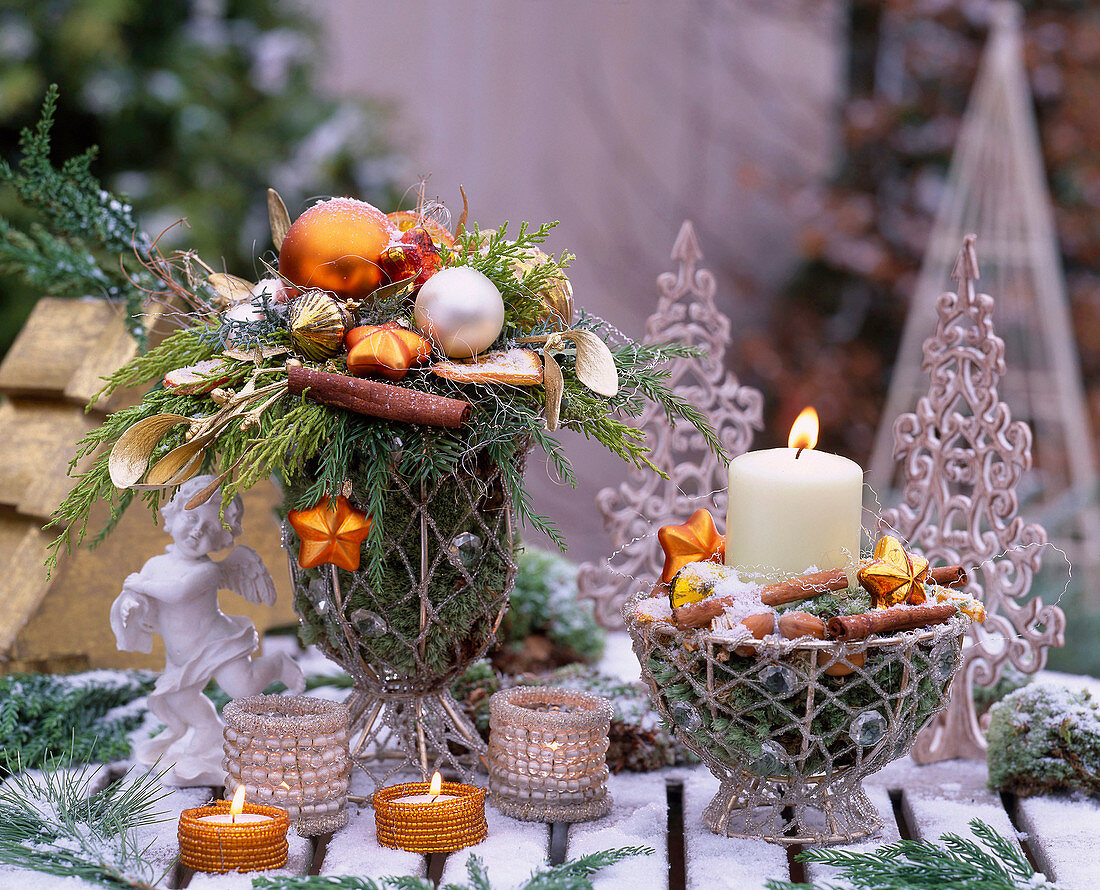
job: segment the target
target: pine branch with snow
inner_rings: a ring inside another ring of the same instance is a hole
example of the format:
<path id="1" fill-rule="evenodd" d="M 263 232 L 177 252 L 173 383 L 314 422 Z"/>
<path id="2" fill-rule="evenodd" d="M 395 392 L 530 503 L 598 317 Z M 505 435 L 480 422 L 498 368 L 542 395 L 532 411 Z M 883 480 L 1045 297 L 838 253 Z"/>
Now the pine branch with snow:
<path id="1" fill-rule="evenodd" d="M 76 877 L 104 887 L 152 890 L 161 879 L 138 844 L 136 830 L 164 819 L 153 808 L 168 793 L 160 787 L 161 774 L 149 770 L 131 779 L 130 774 L 93 791 L 100 768 L 73 768 L 71 759 L 58 768 L 37 773 L 17 769 L 0 790 L 0 863 L 63 877 Z"/>

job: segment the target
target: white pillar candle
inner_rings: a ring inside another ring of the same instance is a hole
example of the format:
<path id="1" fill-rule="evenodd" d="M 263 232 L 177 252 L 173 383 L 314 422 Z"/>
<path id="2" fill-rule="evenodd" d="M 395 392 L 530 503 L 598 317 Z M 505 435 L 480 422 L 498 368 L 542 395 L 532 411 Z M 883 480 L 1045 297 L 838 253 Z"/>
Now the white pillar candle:
<path id="1" fill-rule="evenodd" d="M 792 577 L 815 565 L 819 570 L 844 569 L 852 579 L 859 556 L 862 510 L 862 469 L 850 459 L 832 454 L 790 447 L 751 452 L 738 456 L 729 464 L 729 477 L 725 564 L 744 567 L 749 571 Z"/>

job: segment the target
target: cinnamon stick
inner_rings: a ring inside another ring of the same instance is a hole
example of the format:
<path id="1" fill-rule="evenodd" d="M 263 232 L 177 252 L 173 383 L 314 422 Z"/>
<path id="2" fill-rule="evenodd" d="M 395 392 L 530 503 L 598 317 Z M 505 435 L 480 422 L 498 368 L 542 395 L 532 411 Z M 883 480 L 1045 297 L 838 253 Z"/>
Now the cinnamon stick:
<path id="1" fill-rule="evenodd" d="M 451 428 L 460 427 L 469 417 L 471 406 L 467 402 L 408 388 L 301 367 L 288 368 L 289 393 L 294 394 L 306 393 L 308 397 L 320 403 L 366 415 L 396 421 Z"/>
<path id="2" fill-rule="evenodd" d="M 844 590 L 850 585 L 844 570 L 837 569 L 795 577 L 781 582 L 764 586 L 761 591 L 761 602 L 769 607 L 811 598 L 825 592 Z M 688 604 L 673 609 L 673 620 L 677 627 L 684 628 L 705 627 L 735 601 L 732 596 L 713 596 L 695 603 Z"/>
<path id="3" fill-rule="evenodd" d="M 833 592 L 848 589 L 849 583 L 847 575 L 841 568 L 794 577 L 784 581 L 764 586 L 761 595 L 761 603 L 772 607 L 811 598 L 825 592 Z"/>
<path id="4" fill-rule="evenodd" d="M 925 605 L 903 608 L 877 609 L 866 613 L 830 618 L 827 627 L 827 637 L 843 642 L 863 639 L 873 634 L 888 634 L 947 622 L 957 611 L 957 607 L 950 603 L 932 605 Z"/>
<path id="5" fill-rule="evenodd" d="M 941 586 L 951 588 L 964 586 L 967 582 L 968 578 L 966 571 L 961 565 L 950 565 L 948 566 L 934 567 L 929 570 L 929 576 L 932 581 Z"/>

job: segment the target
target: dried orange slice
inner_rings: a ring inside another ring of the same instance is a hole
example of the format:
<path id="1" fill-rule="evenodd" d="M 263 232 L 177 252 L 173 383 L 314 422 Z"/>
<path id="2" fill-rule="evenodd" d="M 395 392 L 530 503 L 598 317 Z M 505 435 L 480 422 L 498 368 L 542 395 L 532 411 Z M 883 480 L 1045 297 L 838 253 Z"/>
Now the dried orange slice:
<path id="1" fill-rule="evenodd" d="M 443 361 L 431 366 L 430 370 L 439 376 L 461 383 L 498 383 L 524 385 L 536 385 L 543 381 L 543 369 L 539 357 L 534 351 L 523 348 L 513 348 L 508 350 L 489 352 L 468 362 Z"/>

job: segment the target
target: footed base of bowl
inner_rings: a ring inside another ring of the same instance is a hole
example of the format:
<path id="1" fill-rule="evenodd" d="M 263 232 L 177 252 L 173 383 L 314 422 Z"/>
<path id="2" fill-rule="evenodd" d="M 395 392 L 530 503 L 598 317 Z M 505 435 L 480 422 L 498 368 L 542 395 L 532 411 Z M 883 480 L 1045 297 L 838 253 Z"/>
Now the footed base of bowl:
<path id="1" fill-rule="evenodd" d="M 419 694 L 383 694 L 356 686 L 346 701 L 351 713 L 350 754 L 353 762 L 380 788 L 396 775 L 419 772 L 426 782 L 436 769 L 461 782 L 473 782 L 477 773 L 487 768 L 487 746 L 446 688 Z"/>
<path id="2" fill-rule="evenodd" d="M 873 835 L 883 826 L 876 808 L 858 783 L 836 782 L 801 785 L 784 784 L 780 779 L 743 776 L 722 778 L 717 793 L 704 810 L 703 820 L 714 833 L 731 837 L 758 839 L 782 845 L 847 843 Z"/>

